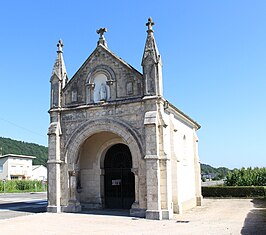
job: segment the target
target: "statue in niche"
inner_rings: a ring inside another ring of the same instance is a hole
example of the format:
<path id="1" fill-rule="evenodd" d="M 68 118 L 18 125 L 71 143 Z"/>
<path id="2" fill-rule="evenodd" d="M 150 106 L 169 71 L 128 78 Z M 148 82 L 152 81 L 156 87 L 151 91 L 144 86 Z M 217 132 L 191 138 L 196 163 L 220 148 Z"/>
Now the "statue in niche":
<path id="1" fill-rule="evenodd" d="M 100 101 L 106 101 L 107 97 L 107 92 L 106 87 L 104 83 L 102 83 L 100 87 L 99 93 L 100 97 Z"/>

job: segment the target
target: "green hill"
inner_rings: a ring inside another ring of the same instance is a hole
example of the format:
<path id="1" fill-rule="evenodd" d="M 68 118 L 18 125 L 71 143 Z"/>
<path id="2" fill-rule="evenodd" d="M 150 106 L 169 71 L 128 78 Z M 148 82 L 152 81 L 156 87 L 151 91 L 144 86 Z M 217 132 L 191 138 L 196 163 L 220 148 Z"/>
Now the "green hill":
<path id="1" fill-rule="evenodd" d="M 201 162 L 201 173 L 203 174 L 207 174 L 205 175 L 209 174 L 215 177 L 216 178 L 221 179 L 225 178 L 225 177 L 230 170 L 231 169 L 229 169 L 225 167 L 220 167 L 216 168 L 206 164 L 202 164 Z"/>
<path id="2" fill-rule="evenodd" d="M 46 166 L 48 155 L 48 148 L 37 144 L 14 140 L 9 138 L 0 137 L 0 154 L 4 155 L 7 154 L 13 154 L 28 155 L 37 157 L 33 161 L 33 165 L 44 165 Z"/>
<path id="3" fill-rule="evenodd" d="M 18 154 L 35 156 L 37 158 L 33 160 L 33 164 L 36 165 L 41 164 L 46 166 L 46 164 L 48 156 L 48 149 L 47 147 L 32 143 L 28 143 L 23 141 L 19 141 L 8 138 L 0 137 L 0 155 L 1 153 L 1 147 L 2 149 L 2 155 L 9 154 Z M 230 171 L 228 168 L 223 167 L 215 168 L 209 165 L 205 164 L 201 164 L 201 170 L 202 174 L 210 174 L 222 179 L 226 176 L 227 172 Z"/>

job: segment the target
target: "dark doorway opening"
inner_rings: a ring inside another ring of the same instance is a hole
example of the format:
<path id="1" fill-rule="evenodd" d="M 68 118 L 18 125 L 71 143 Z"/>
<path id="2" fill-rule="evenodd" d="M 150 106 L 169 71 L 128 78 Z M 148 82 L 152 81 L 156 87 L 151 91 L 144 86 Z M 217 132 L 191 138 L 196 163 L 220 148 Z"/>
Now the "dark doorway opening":
<path id="1" fill-rule="evenodd" d="M 106 154 L 104 162 L 105 173 L 104 180 L 105 204 L 105 208 L 116 209 L 130 209 L 132 204 L 135 200 L 135 184 L 134 175 L 131 171 L 132 165 L 132 159 L 129 147 L 123 144 L 116 144 L 109 149 Z"/>

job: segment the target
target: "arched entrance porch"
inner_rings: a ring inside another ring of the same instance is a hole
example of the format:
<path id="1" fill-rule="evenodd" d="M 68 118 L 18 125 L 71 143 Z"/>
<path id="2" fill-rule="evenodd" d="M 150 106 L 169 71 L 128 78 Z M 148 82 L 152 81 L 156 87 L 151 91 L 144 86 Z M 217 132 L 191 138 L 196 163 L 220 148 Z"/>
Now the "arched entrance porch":
<path id="1" fill-rule="evenodd" d="M 140 192 L 139 181 L 139 169 L 143 154 L 142 153 L 141 142 L 135 131 L 130 128 L 127 124 L 113 120 L 107 119 L 100 119 L 86 122 L 72 134 L 71 138 L 67 142 L 65 155 L 67 158 L 69 172 L 75 171 L 76 175 L 71 177 L 76 177 L 78 187 L 76 189 L 75 184 L 70 184 L 70 191 L 75 193 L 70 200 L 73 199 L 81 203 L 82 206 L 86 208 L 105 208 L 105 189 L 104 184 L 105 170 L 104 161 L 107 151 L 113 146 L 117 144 L 122 144 L 128 147 L 131 153 L 132 165 L 130 169 L 130 178 L 134 177 L 134 211 L 140 206 L 139 202 L 140 194 L 144 196 L 144 192 Z M 145 200 L 141 203 L 145 205 Z"/>

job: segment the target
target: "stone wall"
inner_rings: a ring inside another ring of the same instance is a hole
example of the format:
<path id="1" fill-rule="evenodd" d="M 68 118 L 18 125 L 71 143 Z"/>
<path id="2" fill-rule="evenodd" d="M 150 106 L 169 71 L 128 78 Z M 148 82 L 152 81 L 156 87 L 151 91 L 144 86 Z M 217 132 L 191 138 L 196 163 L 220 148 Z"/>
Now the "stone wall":
<path id="1" fill-rule="evenodd" d="M 64 98 L 63 105 L 66 106 L 86 104 L 95 103 L 94 97 L 95 97 L 94 93 L 100 92 L 96 82 L 97 78 L 101 79 L 97 75 L 101 74 L 107 79 L 104 83 L 107 90 L 107 95 L 106 100 L 109 101 L 128 98 L 137 97 L 141 97 L 143 94 L 142 90 L 143 83 L 141 74 L 135 70 L 125 62 L 120 59 L 118 60 L 116 56 L 105 49 L 99 45 L 92 54 L 74 76 L 64 89 Z M 103 83 L 104 79 L 105 78 L 101 78 Z"/>

